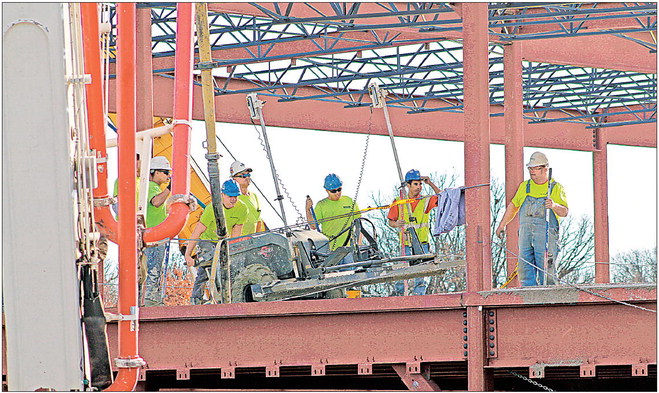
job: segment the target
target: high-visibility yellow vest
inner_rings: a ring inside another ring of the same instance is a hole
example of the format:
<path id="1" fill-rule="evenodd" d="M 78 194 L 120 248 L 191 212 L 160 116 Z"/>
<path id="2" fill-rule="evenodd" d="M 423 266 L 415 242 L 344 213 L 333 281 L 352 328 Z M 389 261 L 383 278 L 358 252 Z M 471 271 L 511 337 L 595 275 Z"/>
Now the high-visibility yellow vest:
<path id="1" fill-rule="evenodd" d="M 422 198 L 412 212 L 412 216 L 417 220 L 413 223 L 410 222 L 408 211 L 408 204 L 403 204 L 399 205 L 399 217 L 402 209 L 402 218 L 405 222 L 405 228 L 415 228 L 418 238 L 421 243 L 425 243 L 429 242 L 430 231 L 429 228 L 429 215 L 426 211 L 430 198 Z M 411 244 L 406 235 L 405 238 L 405 245 L 410 246 Z M 398 201 L 400 198 L 396 198 Z"/>

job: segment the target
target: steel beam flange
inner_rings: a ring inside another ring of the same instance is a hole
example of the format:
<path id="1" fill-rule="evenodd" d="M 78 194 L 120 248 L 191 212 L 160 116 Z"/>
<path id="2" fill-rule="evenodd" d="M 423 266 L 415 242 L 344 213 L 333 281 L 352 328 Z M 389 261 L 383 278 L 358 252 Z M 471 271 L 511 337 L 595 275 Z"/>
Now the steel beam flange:
<path id="1" fill-rule="evenodd" d="M 587 378 L 592 378 L 596 377 L 596 366 L 594 363 L 588 362 L 588 363 L 580 365 L 580 377 Z"/>
<path id="2" fill-rule="evenodd" d="M 270 366 L 266 366 L 266 369 L 265 374 L 266 378 L 279 377 L 280 375 L 280 366 L 278 365 L 272 365 Z"/>
<path id="3" fill-rule="evenodd" d="M 643 376 L 647 377 L 648 375 L 648 363 L 638 363 L 640 364 L 636 364 L 632 365 L 632 376 Z"/>
<path id="4" fill-rule="evenodd" d="M 358 364 L 358 375 L 372 375 L 373 372 L 372 367 L 372 363 L 360 363 L 362 364 Z"/>
<path id="5" fill-rule="evenodd" d="M 311 371 L 311 375 L 314 376 L 324 376 L 326 375 L 326 371 L 325 366 L 324 364 L 314 364 L 316 365 L 312 365 Z"/>
<path id="6" fill-rule="evenodd" d="M 410 362 L 406 363 L 406 369 L 408 374 L 421 374 L 422 372 L 421 363 L 420 361 L 416 361 L 414 362 Z"/>
<path id="7" fill-rule="evenodd" d="M 189 380 L 190 378 L 190 369 L 186 368 L 182 368 L 184 369 L 177 369 L 176 372 L 176 380 Z"/>
<path id="8" fill-rule="evenodd" d="M 221 370 L 221 379 L 235 379 L 235 368 L 234 366 L 230 366 L 228 367 L 222 367 Z"/>
<path id="9" fill-rule="evenodd" d="M 545 377 L 545 364 L 536 363 L 530 367 L 529 368 L 529 377 L 533 379 L 541 379 Z"/>

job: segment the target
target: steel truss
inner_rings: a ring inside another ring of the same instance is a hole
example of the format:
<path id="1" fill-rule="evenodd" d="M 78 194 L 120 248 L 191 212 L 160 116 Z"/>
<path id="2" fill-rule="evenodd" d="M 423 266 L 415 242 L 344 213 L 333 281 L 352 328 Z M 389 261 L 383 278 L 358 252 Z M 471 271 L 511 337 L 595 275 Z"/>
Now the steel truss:
<path id="1" fill-rule="evenodd" d="M 225 83 L 215 88 L 215 95 L 257 93 L 284 101 L 312 99 L 340 103 L 348 107 L 371 105 L 365 87 L 374 79 L 389 92 L 388 105 L 407 109 L 412 114 L 436 111 L 463 111 L 461 18 L 457 9 L 447 3 L 250 3 L 242 5 L 251 13 L 225 12 L 211 4 L 209 16 L 212 49 L 217 59 L 210 63 L 197 63 L 197 69 L 214 68 L 214 75 L 225 77 Z M 523 80 L 525 116 L 531 123 L 562 121 L 586 123 L 591 127 L 608 127 L 629 124 L 656 122 L 656 75 L 561 65 L 524 62 Z M 656 42 L 646 42 L 631 34 L 656 31 L 656 4 L 650 3 L 491 3 L 489 7 L 490 55 L 490 100 L 493 105 L 503 105 L 503 48 L 509 41 L 610 34 L 627 39 L 652 51 L 656 51 Z M 151 8 L 154 58 L 173 56 L 176 12 L 174 3 L 150 3 L 141 6 Z M 303 51 L 281 53 L 282 46 L 306 43 Z M 234 80 L 250 81 L 252 88 L 231 88 Z M 312 95 L 298 94 L 300 87 L 314 87 L 319 93 Z M 153 71 L 162 74 L 173 73 L 172 69 L 164 68 Z"/>

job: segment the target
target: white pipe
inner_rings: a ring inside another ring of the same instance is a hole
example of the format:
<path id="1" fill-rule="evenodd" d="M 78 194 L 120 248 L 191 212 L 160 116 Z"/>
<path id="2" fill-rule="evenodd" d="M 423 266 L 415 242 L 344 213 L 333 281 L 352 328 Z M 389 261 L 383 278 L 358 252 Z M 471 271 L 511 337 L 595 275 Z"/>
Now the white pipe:
<path id="1" fill-rule="evenodd" d="M 163 126 L 136 132 L 136 140 L 142 140 L 148 138 L 152 139 L 163 135 L 172 132 L 173 128 L 177 123 L 176 121 L 171 124 Z M 117 138 L 108 138 L 106 142 L 107 147 L 117 147 Z"/>

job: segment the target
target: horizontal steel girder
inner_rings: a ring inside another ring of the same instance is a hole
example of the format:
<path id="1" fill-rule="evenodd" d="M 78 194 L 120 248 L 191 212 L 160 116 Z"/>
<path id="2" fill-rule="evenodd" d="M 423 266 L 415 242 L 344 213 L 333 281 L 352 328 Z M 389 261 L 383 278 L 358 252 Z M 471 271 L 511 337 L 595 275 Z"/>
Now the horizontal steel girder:
<path id="1" fill-rule="evenodd" d="M 292 103 L 267 100 L 264 112 L 267 117 L 269 126 L 361 133 L 368 133 L 369 107 L 346 109 L 340 104 L 324 102 L 304 101 Z M 410 121 L 405 109 L 390 108 L 391 122 L 397 136 L 456 141 L 463 141 L 463 113 L 432 112 L 420 115 L 417 121 Z M 592 132 L 583 124 L 563 123 L 560 128 L 553 124 L 527 124 L 524 129 L 525 137 L 525 145 L 544 148 L 554 148 L 593 151 Z M 639 124 L 620 127 L 619 132 L 611 133 L 609 143 L 635 146 L 656 147 L 656 124 Z M 232 123 L 251 124 L 244 95 L 229 95 L 216 98 L 216 117 L 218 121 Z M 154 116 L 172 117 L 173 80 L 157 75 L 154 79 L 154 91 L 158 92 L 154 98 Z M 497 144 L 505 143 L 503 116 L 491 117 L 491 142 Z M 203 120 L 203 110 L 200 86 L 194 86 L 193 119 Z M 380 135 L 388 135 L 383 118 L 373 116 L 372 121 L 372 133 Z M 110 81 L 110 112 L 116 112 L 114 81 Z M 299 92 L 300 96 L 317 94 L 318 90 L 306 87 L 302 87 Z M 563 113 L 547 112 L 546 119 L 564 117 Z M 491 106 L 490 113 L 503 113 L 501 106 Z M 432 103 L 431 107 L 448 107 L 448 104 Z M 234 81 L 246 88 L 251 84 L 243 81 Z M 216 83 L 221 86 L 225 81 L 218 77 Z"/>
<path id="2" fill-rule="evenodd" d="M 440 41 L 444 39 L 460 39 L 461 19 L 456 12 L 447 12 L 446 3 L 365 3 L 341 12 L 327 3 L 267 4 L 253 5 L 246 3 L 219 3 L 210 5 L 212 23 L 214 14 L 218 25 L 216 37 L 216 51 L 212 57 L 228 64 L 314 56 L 326 53 L 334 53 Z M 595 4 L 568 3 L 560 6 L 538 6 L 491 10 L 491 31 L 507 39 L 519 39 L 544 36 L 545 40 L 525 40 L 525 60 L 648 72 L 656 72 L 656 58 L 648 49 L 648 45 L 656 47 L 649 32 L 656 29 L 656 6 L 650 3 L 634 4 L 619 3 Z M 157 56 L 171 55 L 173 48 L 172 10 L 154 11 L 154 15 L 155 33 L 153 48 Z M 428 23 L 437 25 L 435 32 L 420 32 L 419 28 Z M 226 31 L 232 38 L 223 38 L 219 35 L 220 27 Z M 351 22 L 370 21 L 369 26 L 359 26 Z M 403 23 L 405 27 L 384 27 Z M 282 28 L 284 23 L 295 27 Z M 330 28 L 322 24 L 333 22 Z M 583 36 L 579 34 L 605 34 Z M 634 41 L 629 41 L 622 36 L 627 36 Z M 645 32 L 634 33 L 639 29 Z M 307 21 L 308 27 L 301 21 Z"/>
<path id="3" fill-rule="evenodd" d="M 347 299 L 142 308 L 140 316 L 140 355 L 148 362 L 148 370 L 231 369 L 238 367 L 313 366 L 356 364 L 443 362 L 464 362 L 465 311 L 467 306 L 481 306 L 487 332 L 489 342 L 495 342 L 496 356 L 489 356 L 487 367 L 520 367 L 592 364 L 599 365 L 615 365 L 656 364 L 656 314 L 615 303 L 569 287 L 557 287 L 403 297 Z M 587 287 L 608 297 L 656 310 L 656 287 L 647 286 L 615 286 Z M 108 329 L 111 350 L 116 351 L 116 324 L 109 324 Z"/>

